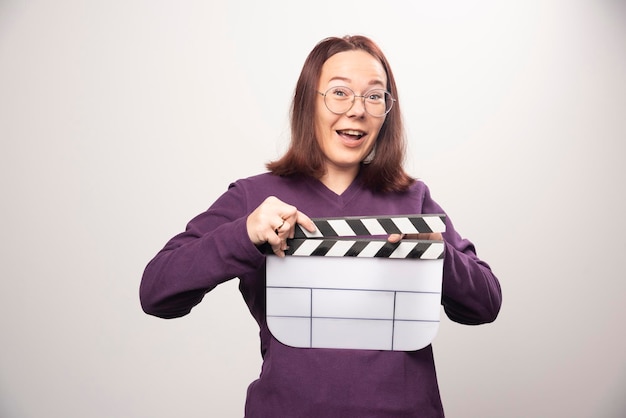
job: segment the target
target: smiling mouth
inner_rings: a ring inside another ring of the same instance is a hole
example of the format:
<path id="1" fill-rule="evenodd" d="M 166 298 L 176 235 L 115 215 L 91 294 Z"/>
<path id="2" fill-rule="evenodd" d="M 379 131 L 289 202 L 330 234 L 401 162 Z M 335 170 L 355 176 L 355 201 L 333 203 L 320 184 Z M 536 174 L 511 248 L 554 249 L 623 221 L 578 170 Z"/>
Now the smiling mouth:
<path id="1" fill-rule="evenodd" d="M 337 131 L 336 131 L 340 136 L 354 140 L 358 140 L 362 138 L 362 137 L 366 135 L 366 133 L 361 131 L 355 130 L 339 130 Z"/>

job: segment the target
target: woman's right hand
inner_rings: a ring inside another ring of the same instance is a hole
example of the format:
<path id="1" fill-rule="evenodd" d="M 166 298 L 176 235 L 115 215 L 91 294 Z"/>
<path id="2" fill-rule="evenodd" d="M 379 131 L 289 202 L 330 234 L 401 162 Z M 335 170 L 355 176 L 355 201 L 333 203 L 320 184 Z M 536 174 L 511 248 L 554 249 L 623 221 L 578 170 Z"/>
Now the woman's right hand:
<path id="1" fill-rule="evenodd" d="M 297 210 L 297 208 L 284 202 L 273 196 L 270 196 L 262 203 L 248 216 L 246 224 L 249 237 L 252 242 L 256 245 L 261 245 L 267 242 L 271 247 L 273 252 L 280 257 L 284 257 L 284 251 L 288 248 L 286 242 L 286 238 L 293 238 L 295 225 L 299 224 L 309 232 L 313 232 L 317 229 L 314 224 L 308 216 Z"/>

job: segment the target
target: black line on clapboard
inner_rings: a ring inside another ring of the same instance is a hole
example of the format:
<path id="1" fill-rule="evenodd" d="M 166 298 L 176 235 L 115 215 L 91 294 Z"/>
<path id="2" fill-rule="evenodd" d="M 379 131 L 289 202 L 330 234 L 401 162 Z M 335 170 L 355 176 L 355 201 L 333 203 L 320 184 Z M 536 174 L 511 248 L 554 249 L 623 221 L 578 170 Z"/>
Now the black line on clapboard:
<path id="1" fill-rule="evenodd" d="M 401 234 L 402 232 L 393 221 L 391 218 L 382 218 L 378 219 L 379 223 L 386 232 L 392 234 Z"/>
<path id="2" fill-rule="evenodd" d="M 313 294 L 313 288 L 309 288 L 310 294 L 310 309 L 309 330 L 309 345 L 311 349 L 313 346 Z"/>
<path id="3" fill-rule="evenodd" d="M 356 236 L 363 236 L 370 235 L 370 231 L 366 228 L 361 220 L 351 219 L 346 219 L 346 222 L 354 232 Z"/>
<path id="4" fill-rule="evenodd" d="M 408 239 L 392 243 L 384 239 L 348 238 L 326 238 L 322 239 L 314 238 L 295 238 L 287 240 L 288 247 L 284 254 L 294 256 L 324 256 L 339 242 L 347 242 L 353 244 L 342 254 L 333 255 L 336 257 L 354 257 L 359 258 L 360 255 L 371 243 L 383 243 L 375 254 L 367 257 L 360 257 L 361 258 L 389 258 L 430 260 L 443 258 L 444 252 L 443 246 L 441 248 L 441 253 L 435 258 L 422 258 L 424 254 L 434 246 L 443 245 L 444 240 L 416 240 Z M 309 254 L 295 254 L 305 242 L 312 242 L 317 244 L 315 248 L 311 249 Z M 402 257 L 390 257 L 402 245 L 413 245 L 408 253 Z"/>
<path id="5" fill-rule="evenodd" d="M 394 291 L 393 304 L 393 320 L 392 324 L 391 343 L 391 350 L 395 349 L 394 348 L 394 342 L 395 324 L 396 308 L 397 292 Z"/>
<path id="6" fill-rule="evenodd" d="M 379 215 L 348 216 L 326 217 L 319 217 L 311 218 L 312 221 L 321 220 L 326 220 L 330 221 L 335 220 L 345 221 L 349 220 L 382 219 L 405 219 L 414 218 L 418 219 L 427 218 L 436 218 L 445 219 L 446 215 L 443 213 L 422 213 L 418 214 L 412 213 L 414 214 L 401 214 Z"/>
<path id="7" fill-rule="evenodd" d="M 404 231 L 399 228 L 395 221 L 400 220 L 406 220 L 410 222 L 418 232 L 430 233 L 428 232 L 435 232 L 425 219 L 437 219 L 445 226 L 446 214 L 413 214 L 410 215 L 372 216 L 354 217 L 322 218 L 313 218 L 312 220 L 319 232 L 324 237 L 334 237 L 339 235 L 333 228 L 329 221 L 337 221 L 344 222 L 351 228 L 355 235 L 372 235 L 372 232 L 368 229 L 363 220 L 376 220 L 383 230 L 389 234 L 396 233 L 413 233 L 416 231 Z M 307 236 L 307 233 L 296 223 L 294 233 L 296 238 L 302 238 Z"/>
<path id="8" fill-rule="evenodd" d="M 361 288 L 345 288 L 323 287 L 316 287 L 294 286 L 284 286 L 268 285 L 267 288 L 270 289 L 296 289 L 317 290 L 321 290 L 354 291 L 385 292 L 389 293 L 392 292 L 414 294 L 441 294 L 441 291 L 420 291 L 398 290 L 375 289 Z"/>
<path id="9" fill-rule="evenodd" d="M 440 322 L 440 320 L 422 319 L 396 319 L 393 321 L 402 322 L 421 322 L 436 323 Z"/>
<path id="10" fill-rule="evenodd" d="M 322 316 L 312 316 L 290 315 L 267 315 L 267 317 L 276 318 L 285 318 L 308 319 L 321 319 L 344 320 L 354 320 L 375 321 L 379 321 L 418 322 L 426 322 L 431 323 L 440 322 L 440 320 L 418 319 L 401 319 L 379 318 L 348 317 Z"/>
<path id="11" fill-rule="evenodd" d="M 380 220 L 409 220 L 424 221 L 426 219 L 438 219 L 445 223 L 446 215 L 442 213 L 428 214 L 424 213 L 422 214 L 377 215 L 367 216 L 355 216 L 333 217 L 324 217 L 310 218 L 314 223 L 321 222 L 335 221 L 352 222 L 361 222 L 365 220 L 375 220 L 380 222 Z M 424 226 L 428 228 L 425 224 Z"/>

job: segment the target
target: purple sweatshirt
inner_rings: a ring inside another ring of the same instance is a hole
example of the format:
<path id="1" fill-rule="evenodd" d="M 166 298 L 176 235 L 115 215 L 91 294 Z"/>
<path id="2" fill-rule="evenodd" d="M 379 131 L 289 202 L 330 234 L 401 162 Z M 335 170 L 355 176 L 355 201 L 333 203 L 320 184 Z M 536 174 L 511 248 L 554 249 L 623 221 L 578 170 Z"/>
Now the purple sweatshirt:
<path id="1" fill-rule="evenodd" d="M 260 329 L 262 369 L 259 379 L 251 383 L 248 389 L 245 411 L 246 418 L 288 418 L 292 417 L 357 418 L 444 417 L 431 346 L 413 352 L 309 348 L 293 348 L 282 344 L 273 337 L 267 327 L 265 315 L 265 254 L 249 240 L 246 228 L 246 217 L 269 196 L 273 195 L 313 218 L 326 217 L 446 213 L 431 198 L 427 186 L 418 180 L 406 193 L 377 193 L 363 187 L 357 179 L 343 194 L 337 195 L 316 179 L 280 177 L 266 173 L 235 182 L 209 209 L 189 222 L 186 231 L 172 238 L 146 267 L 140 287 L 141 304 L 146 313 L 165 318 L 179 317 L 187 314 L 211 290 L 221 283 L 236 277 L 240 280 L 239 289 Z M 501 291 L 499 283 L 487 264 L 477 258 L 473 244 L 459 235 L 446 216 L 445 249 L 442 291 L 442 305 L 450 320 L 465 324 L 481 324 L 495 320 L 501 305 Z"/>

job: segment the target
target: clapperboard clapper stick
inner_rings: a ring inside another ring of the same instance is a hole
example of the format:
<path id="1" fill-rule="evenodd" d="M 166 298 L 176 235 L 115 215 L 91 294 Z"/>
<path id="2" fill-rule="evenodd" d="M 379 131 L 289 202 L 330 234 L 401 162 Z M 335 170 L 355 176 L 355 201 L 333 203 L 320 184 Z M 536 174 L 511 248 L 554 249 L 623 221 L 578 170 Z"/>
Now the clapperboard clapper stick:
<path id="1" fill-rule="evenodd" d="M 387 241 L 388 234 L 408 234 L 445 232 L 445 215 L 419 215 L 312 219 L 318 229 L 314 234 L 297 227 L 294 238 L 287 241 L 290 248 L 283 258 L 268 254 L 266 265 L 266 320 L 272 335 L 283 344 L 300 348 L 324 348 L 409 351 L 421 349 L 431 343 L 438 331 L 440 316 L 444 245 L 443 241 L 405 239 L 393 244 Z"/>
<path id="2" fill-rule="evenodd" d="M 312 233 L 297 225 L 294 234 L 294 239 L 288 241 L 289 248 L 285 251 L 285 255 L 302 256 L 375 257 L 390 258 L 403 258 L 436 259 L 442 258 L 444 253 L 444 245 L 442 241 L 405 239 L 395 243 L 388 242 L 386 238 L 389 234 L 411 234 L 441 232 L 445 232 L 445 215 L 404 215 L 388 217 L 366 217 L 320 218 L 312 219 L 316 227 L 316 231 Z M 382 238 L 373 238 L 376 236 L 386 236 Z M 344 237 L 361 237 L 351 239 Z M 371 238 L 363 238 L 365 235 Z"/>

